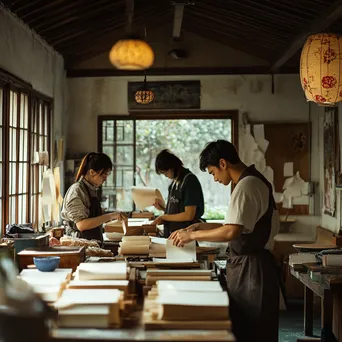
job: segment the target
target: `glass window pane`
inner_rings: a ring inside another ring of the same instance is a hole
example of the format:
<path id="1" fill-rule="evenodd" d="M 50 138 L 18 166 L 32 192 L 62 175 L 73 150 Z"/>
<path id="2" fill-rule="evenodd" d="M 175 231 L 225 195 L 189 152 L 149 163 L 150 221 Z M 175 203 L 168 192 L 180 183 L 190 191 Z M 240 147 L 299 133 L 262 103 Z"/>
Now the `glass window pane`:
<path id="1" fill-rule="evenodd" d="M 48 108 L 49 110 L 49 106 L 46 106 L 45 118 L 45 122 L 44 135 L 47 135 L 49 131 L 49 127 L 48 126 L 49 122 L 48 117 L 49 113 Z"/>
<path id="2" fill-rule="evenodd" d="M 22 163 L 20 163 L 19 166 L 19 173 L 18 178 L 19 184 L 18 184 L 19 186 L 18 191 L 19 193 L 23 193 L 23 168 L 24 164 Z"/>
<path id="3" fill-rule="evenodd" d="M 28 163 L 24 163 L 22 168 L 23 187 L 23 192 L 26 193 L 27 193 L 28 189 L 28 169 L 29 165 Z"/>
<path id="4" fill-rule="evenodd" d="M 25 96 L 25 103 L 24 118 L 24 123 L 23 127 L 27 129 L 28 127 L 28 108 L 29 110 L 28 105 L 28 96 Z"/>
<path id="5" fill-rule="evenodd" d="M 19 122 L 20 120 L 19 127 L 23 128 L 24 126 L 24 120 L 25 104 L 25 98 L 24 94 L 20 94 L 20 115 Z"/>
<path id="6" fill-rule="evenodd" d="M 39 121 L 39 133 L 42 134 L 43 132 L 43 127 L 44 129 L 43 124 L 44 112 L 44 108 L 42 104 L 40 102 Z"/>
<path id="7" fill-rule="evenodd" d="M 17 152 L 17 146 L 16 133 L 16 129 L 14 129 L 10 128 L 10 135 L 9 133 L 10 141 L 10 161 L 14 161 L 16 160 Z"/>
<path id="8" fill-rule="evenodd" d="M 21 195 L 19 196 L 18 197 L 18 223 L 23 223 L 23 212 L 24 210 L 23 205 L 22 201 L 23 203 L 23 196 Z"/>
<path id="9" fill-rule="evenodd" d="M 9 211 L 10 222 L 8 223 L 17 223 L 16 220 L 16 198 L 17 197 L 14 196 L 10 197 L 10 213 Z"/>
<path id="10" fill-rule="evenodd" d="M 108 143 L 113 144 L 114 140 L 114 121 L 112 120 L 105 120 L 107 121 L 103 121 L 102 128 L 102 134 L 103 144 L 107 144 Z"/>
<path id="11" fill-rule="evenodd" d="M 116 125 L 116 140 L 117 144 L 133 144 L 134 139 L 133 134 L 133 124 L 134 124 L 133 120 L 117 120 Z"/>
<path id="12" fill-rule="evenodd" d="M 113 164 L 114 162 L 114 147 L 112 146 L 103 146 L 103 153 L 107 154 L 111 160 Z"/>
<path id="13" fill-rule="evenodd" d="M 12 98 L 10 112 L 10 122 L 12 123 L 11 126 L 16 127 L 17 127 L 17 117 L 18 113 L 17 108 L 17 100 L 18 96 L 17 93 L 13 92 L 11 93 L 13 94 Z"/>
<path id="14" fill-rule="evenodd" d="M 117 146 L 116 153 L 116 165 L 133 165 L 133 155 L 134 157 L 133 150 L 133 146 Z"/>
<path id="15" fill-rule="evenodd" d="M 28 147 L 29 149 L 28 136 L 28 131 L 24 130 L 26 131 L 23 131 L 24 136 L 23 137 L 24 141 L 23 150 L 23 161 L 28 161 L 29 156 Z"/>
<path id="16" fill-rule="evenodd" d="M 22 201 L 23 209 L 23 219 L 22 223 L 26 223 L 28 222 L 27 211 L 27 200 L 28 196 L 27 194 L 23 196 L 23 203 Z"/>
<path id="17" fill-rule="evenodd" d="M 16 172 L 16 163 L 12 163 L 14 162 L 10 163 L 10 177 L 9 175 L 10 181 L 10 194 L 15 194 L 16 192 L 16 181 L 17 177 Z"/>

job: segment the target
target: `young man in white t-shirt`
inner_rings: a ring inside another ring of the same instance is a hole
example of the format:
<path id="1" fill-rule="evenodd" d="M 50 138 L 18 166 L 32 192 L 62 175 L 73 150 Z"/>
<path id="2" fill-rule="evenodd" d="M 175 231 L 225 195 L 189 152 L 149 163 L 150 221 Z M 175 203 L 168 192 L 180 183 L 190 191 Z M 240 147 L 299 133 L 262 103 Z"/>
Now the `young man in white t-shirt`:
<path id="1" fill-rule="evenodd" d="M 273 239 L 279 228 L 279 219 L 273 195 L 272 186 L 262 174 L 255 169 L 254 165 L 247 167 L 240 159 L 234 146 L 229 141 L 220 140 L 207 144 L 200 156 L 200 167 L 202 171 L 206 170 L 213 176 L 215 181 L 227 186 L 232 182 L 236 185 L 232 194 L 224 225 L 197 223 L 187 228 L 173 233 L 170 237 L 178 247 L 195 240 L 200 241 L 229 242 L 229 254 L 227 262 L 227 288 L 230 299 L 230 313 L 232 321 L 234 334 L 239 342 L 255 340 L 260 341 L 274 342 L 278 341 L 279 287 L 277 267 L 273 257 L 269 250 L 273 247 Z"/>

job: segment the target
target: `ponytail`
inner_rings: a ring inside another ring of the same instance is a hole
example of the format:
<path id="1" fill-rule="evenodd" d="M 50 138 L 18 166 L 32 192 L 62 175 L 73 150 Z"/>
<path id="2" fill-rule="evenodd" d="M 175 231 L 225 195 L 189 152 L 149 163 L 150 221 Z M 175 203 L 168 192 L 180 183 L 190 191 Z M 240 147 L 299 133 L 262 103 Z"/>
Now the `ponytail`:
<path id="1" fill-rule="evenodd" d="M 87 173 L 88 169 L 87 166 L 89 159 L 90 155 L 95 154 L 93 153 L 89 153 L 85 155 L 82 160 L 80 166 L 76 175 L 76 182 L 80 180 L 81 176 L 83 176 Z"/>
<path id="2" fill-rule="evenodd" d="M 101 172 L 102 173 L 106 171 L 111 170 L 113 166 L 111 161 L 110 159 L 106 154 L 100 153 L 91 152 L 86 155 L 85 156 L 82 160 L 76 176 L 76 182 L 80 180 L 81 177 L 86 175 L 89 170 L 92 169 L 97 172 Z"/>

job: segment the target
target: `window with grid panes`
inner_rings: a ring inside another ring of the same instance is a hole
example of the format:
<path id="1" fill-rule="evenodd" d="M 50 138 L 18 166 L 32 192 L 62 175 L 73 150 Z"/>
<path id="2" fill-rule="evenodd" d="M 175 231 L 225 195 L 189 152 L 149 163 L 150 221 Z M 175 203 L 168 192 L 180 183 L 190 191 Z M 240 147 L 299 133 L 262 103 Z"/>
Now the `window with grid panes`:
<path id="1" fill-rule="evenodd" d="M 34 91 L 30 85 L 25 83 L 12 75 L 0 69 L 0 137 L 2 141 L 0 149 L 0 232 L 4 234 L 6 223 L 33 223 L 34 227 L 38 228 L 39 221 L 40 211 L 39 200 L 41 193 L 42 174 L 47 167 L 32 165 L 31 160 L 34 152 L 48 151 L 50 156 L 50 142 L 52 109 L 51 100 Z"/>
<path id="2" fill-rule="evenodd" d="M 49 137 L 50 129 L 51 107 L 50 103 L 38 98 L 33 98 L 32 103 L 31 130 L 31 155 L 33 156 L 35 152 L 50 151 L 50 135 Z M 47 169 L 47 166 L 39 165 L 32 165 L 31 170 L 31 210 L 33 226 L 37 228 L 40 223 L 38 218 L 42 215 L 40 211 L 41 205 L 42 181 L 44 171 Z"/>
<path id="3" fill-rule="evenodd" d="M 25 223 L 29 222 L 29 213 L 28 206 L 29 190 L 28 186 L 29 172 L 29 153 L 28 149 L 29 143 L 29 121 L 28 123 L 29 112 L 28 95 L 19 91 L 14 90 L 10 90 L 9 103 L 9 111 L 8 144 L 8 166 L 9 170 L 8 175 L 9 180 L 8 187 L 8 219 L 6 223 Z"/>

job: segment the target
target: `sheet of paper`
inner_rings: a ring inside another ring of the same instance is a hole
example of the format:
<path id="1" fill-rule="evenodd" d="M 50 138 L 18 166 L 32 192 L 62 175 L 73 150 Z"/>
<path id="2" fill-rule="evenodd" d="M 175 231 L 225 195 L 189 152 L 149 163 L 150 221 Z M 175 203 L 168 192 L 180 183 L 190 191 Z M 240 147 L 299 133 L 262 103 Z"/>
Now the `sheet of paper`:
<path id="1" fill-rule="evenodd" d="M 254 137 L 257 142 L 262 141 L 263 141 L 265 137 L 264 132 L 264 125 L 262 124 L 256 124 L 258 125 L 253 125 L 253 127 Z"/>
<path id="2" fill-rule="evenodd" d="M 271 183 L 275 182 L 274 181 L 274 173 L 273 169 L 269 166 L 268 165 L 265 169 L 263 174 L 267 180 Z"/>
<path id="3" fill-rule="evenodd" d="M 114 289 L 68 289 L 64 290 L 60 299 L 55 303 L 55 307 L 58 308 L 66 307 L 70 305 L 81 304 L 108 304 L 120 302 L 119 301 L 121 294 L 120 290 Z"/>
<path id="4" fill-rule="evenodd" d="M 284 177 L 292 177 L 294 175 L 293 170 L 294 172 L 293 165 L 294 167 L 293 162 L 288 162 L 284 163 Z"/>
<path id="5" fill-rule="evenodd" d="M 283 198 L 283 193 L 279 193 L 275 192 L 273 195 L 274 195 L 274 199 L 276 203 L 278 203 L 282 202 Z"/>
<path id="6" fill-rule="evenodd" d="M 179 291 L 202 292 L 222 292 L 223 290 L 219 282 L 217 281 L 182 281 L 176 280 L 178 281 L 168 280 L 158 280 L 157 283 L 158 292 L 163 291 Z"/>
<path id="7" fill-rule="evenodd" d="M 208 306 L 226 307 L 229 303 L 228 296 L 226 292 L 207 292 L 205 296 L 199 294 L 199 293 L 188 291 L 170 291 L 166 292 L 162 292 L 158 295 L 157 302 L 161 304 L 178 305 Z"/>
<path id="8" fill-rule="evenodd" d="M 186 259 L 173 259 L 157 258 L 153 258 L 153 262 L 156 263 L 165 263 L 169 264 L 176 263 L 176 264 L 183 263 L 190 263 L 194 262 L 194 260 L 190 258 Z"/>
<path id="9" fill-rule="evenodd" d="M 166 257 L 167 259 L 176 260 L 181 259 L 179 260 L 186 259 L 190 259 L 194 261 L 198 260 L 197 259 L 196 254 L 196 243 L 197 242 L 193 241 L 187 244 L 182 247 L 178 247 L 174 245 L 173 244 L 173 240 L 167 240 L 166 247 Z"/>
<path id="10" fill-rule="evenodd" d="M 293 208 L 292 201 L 292 197 L 285 197 L 284 195 L 282 207 L 288 209 L 289 209 Z"/>
<path id="11" fill-rule="evenodd" d="M 152 237 L 151 236 L 151 241 L 152 243 L 166 245 L 167 238 L 166 240 L 166 238 Z"/>
<path id="12" fill-rule="evenodd" d="M 304 195 L 297 197 L 293 197 L 292 201 L 293 205 L 309 205 L 310 201 L 310 197 L 305 195 Z"/>
<path id="13" fill-rule="evenodd" d="M 258 142 L 257 142 L 259 147 L 261 151 L 265 154 L 269 145 L 269 141 L 265 139 L 261 139 L 263 140 L 258 140 Z"/>
<path id="14" fill-rule="evenodd" d="M 151 206 L 155 203 L 156 199 L 160 200 L 163 206 L 165 207 L 165 202 L 161 193 L 159 189 L 148 187 L 132 187 L 132 197 L 135 204 L 138 209 L 141 210 L 145 209 L 147 207 Z"/>

